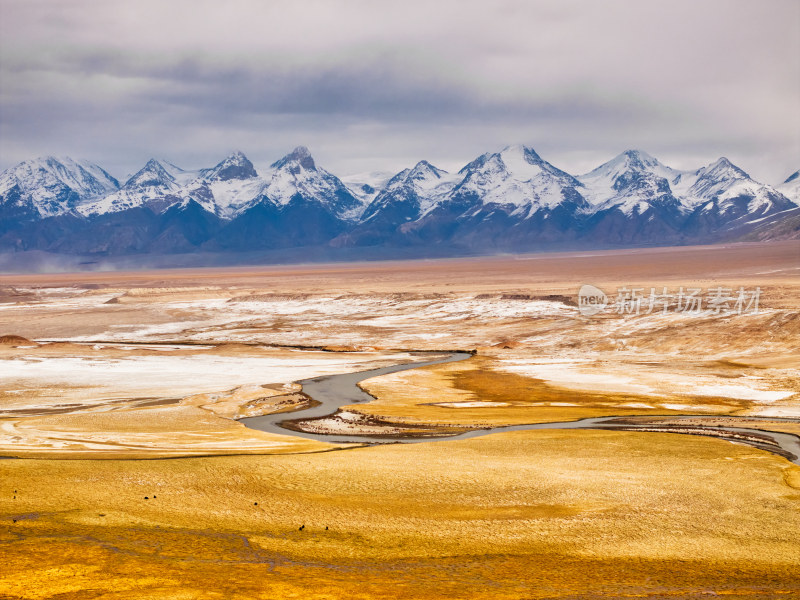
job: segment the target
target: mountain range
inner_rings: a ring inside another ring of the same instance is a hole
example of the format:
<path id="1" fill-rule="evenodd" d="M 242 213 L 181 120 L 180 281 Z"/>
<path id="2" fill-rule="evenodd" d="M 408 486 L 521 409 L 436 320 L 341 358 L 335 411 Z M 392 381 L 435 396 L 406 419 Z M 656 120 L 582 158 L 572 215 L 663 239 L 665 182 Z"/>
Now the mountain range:
<path id="1" fill-rule="evenodd" d="M 307 148 L 301 146 L 259 172 L 245 155 L 237 151 L 212 167 L 189 172 L 165 160 L 151 159 L 123 184 L 100 167 L 86 161 L 49 157 L 25 161 L 0 174 L 0 253 L 42 252 L 88 258 L 201 254 L 263 256 L 272 261 L 282 256 L 349 257 L 437 256 L 582 248 L 609 248 L 800 237 L 800 171 L 775 186 L 759 183 L 725 157 L 690 172 L 673 169 L 643 151 L 629 150 L 583 175 L 571 175 L 541 158 L 531 147 L 511 146 L 479 156 L 456 173 L 448 173 L 424 160 L 396 174 L 370 174 L 341 179 L 317 165 Z"/>

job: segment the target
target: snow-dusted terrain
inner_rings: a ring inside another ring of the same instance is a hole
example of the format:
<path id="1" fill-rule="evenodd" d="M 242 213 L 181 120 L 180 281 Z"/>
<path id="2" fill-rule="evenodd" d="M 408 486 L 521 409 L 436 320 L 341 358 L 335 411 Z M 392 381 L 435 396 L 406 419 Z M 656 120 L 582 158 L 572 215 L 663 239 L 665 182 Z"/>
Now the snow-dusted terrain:
<path id="1" fill-rule="evenodd" d="M 21 405 L 29 409 L 60 406 L 59 389 L 75 388 L 86 390 L 85 405 L 102 404 L 122 395 L 133 397 L 151 395 L 170 397 L 175 394 L 177 381 L 182 395 L 216 392 L 245 384 L 286 383 L 317 376 L 365 369 L 382 362 L 412 360 L 412 356 L 404 354 L 389 356 L 348 354 L 329 354 L 304 352 L 288 352 L 283 355 L 219 356 L 211 352 L 198 352 L 188 356 L 176 350 L 152 352 L 148 355 L 119 358 L 105 358 L 100 351 L 94 358 L 90 349 L 86 349 L 89 356 L 39 358 L 33 355 L 9 360 L 0 360 L 0 386 L 4 389 L 39 390 L 39 396 L 34 400 L 22 393 L 15 404 L 13 397 L 5 400 L 3 410 L 11 410 Z"/>

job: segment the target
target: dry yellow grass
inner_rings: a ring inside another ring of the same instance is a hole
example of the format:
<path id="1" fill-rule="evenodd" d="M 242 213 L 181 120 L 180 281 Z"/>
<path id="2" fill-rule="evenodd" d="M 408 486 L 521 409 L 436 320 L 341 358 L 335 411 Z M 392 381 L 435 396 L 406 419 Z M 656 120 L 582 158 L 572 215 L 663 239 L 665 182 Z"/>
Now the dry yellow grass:
<path id="1" fill-rule="evenodd" d="M 10 419 L 0 420 L 4 426 L 13 425 L 12 433 L 24 437 L 24 441 L 9 444 L 2 450 L 7 455 L 35 458 L 87 458 L 91 459 L 114 458 L 160 458 L 178 456 L 193 456 L 314 452 L 331 450 L 337 446 L 318 441 L 262 432 L 247 428 L 239 422 L 218 416 L 194 406 L 171 406 L 97 413 L 86 412 L 25 419 L 17 421 Z"/>
<path id="2" fill-rule="evenodd" d="M 713 439 L 669 434 L 587 431 L 511 432 L 468 440 L 328 451 L 328 444 L 249 431 L 229 419 L 237 414 L 282 408 L 279 385 L 264 391 L 232 381 L 207 393 L 188 392 L 177 382 L 153 396 L 180 404 L 141 406 L 142 398 L 120 392 L 107 412 L 34 414 L 12 420 L 43 434 L 44 456 L 110 458 L 234 452 L 291 452 L 266 456 L 248 455 L 146 460 L 0 460 L 0 598 L 85 600 L 306 598 L 323 600 L 387 598 L 695 598 L 712 592 L 728 599 L 800 597 L 800 468 L 770 453 Z M 306 344 L 343 350 L 359 347 L 422 348 L 478 348 L 481 355 L 468 361 L 366 381 L 378 400 L 354 408 L 392 420 L 472 425 L 567 420 L 606 414 L 665 414 L 663 400 L 713 414 L 741 414 L 764 407 L 751 401 L 687 394 L 685 381 L 799 391 L 800 287 L 796 275 L 798 243 L 724 248 L 682 248 L 600 253 L 588 257 L 561 255 L 404 263 L 0 277 L 0 286 L 88 286 L 86 294 L 58 303 L 36 289 L 10 294 L 0 315 L 0 332 L 36 339 L 70 338 Z M 507 294 L 573 296 L 583 282 L 611 290 L 618 286 L 762 287 L 764 314 L 720 319 L 581 318 L 565 309 L 530 315 L 497 299 Z M 655 396 L 581 387 L 507 372 L 502 361 L 555 357 L 584 360 L 590 373 L 663 381 Z M 43 359 L 91 354 L 121 361 L 155 351 L 55 344 L 30 350 L 0 346 L 0 360 L 34 353 Z M 61 399 L 62 391 L 29 385 L 31 405 Z M 233 357 L 265 352 L 232 343 L 212 351 Z M 95 401 L 96 389 L 68 390 L 71 401 Z M 376 313 L 343 310 L 366 297 Z M 431 403 L 494 402 L 480 407 L 447 408 Z M 267 299 L 240 313 L 236 299 Z M 796 410 L 797 395 L 768 406 Z M 19 393 L 2 388 L 0 402 L 19 399 Z M 472 312 L 447 312 L 458 303 L 474 304 Z M 495 298 L 482 305 L 472 303 L 481 293 Z M 193 356 L 201 348 L 174 351 Z M 52 440 L 65 443 L 55 453 Z"/>
<path id="3" fill-rule="evenodd" d="M 616 597 L 644 592 L 691 598 L 705 590 L 752 599 L 770 593 L 800 594 L 800 468 L 768 453 L 715 440 L 663 434 L 540 431 L 507 433 L 465 441 L 366 448 L 305 456 L 231 457 L 137 461 L 2 461 L 0 500 L 0 597 L 33 599 L 58 598 L 395 598 L 520 598 Z"/>

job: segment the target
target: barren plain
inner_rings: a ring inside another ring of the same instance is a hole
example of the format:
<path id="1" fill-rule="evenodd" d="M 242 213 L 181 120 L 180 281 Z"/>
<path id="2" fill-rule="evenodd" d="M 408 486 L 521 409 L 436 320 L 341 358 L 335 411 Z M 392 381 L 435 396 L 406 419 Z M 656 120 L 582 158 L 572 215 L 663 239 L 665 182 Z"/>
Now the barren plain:
<path id="1" fill-rule="evenodd" d="M 0 276 L 0 457 L 0 515 L 0 598 L 621 598 L 790 598 L 800 593 L 800 465 L 772 452 L 723 439 L 731 426 L 800 435 L 800 242 L 421 261 L 295 266 Z M 674 307 L 581 314 L 577 295 L 584 283 L 602 288 L 612 302 L 626 290 L 703 290 L 758 291 L 758 309 L 679 311 Z M 313 405 L 300 380 L 422 360 L 417 351 L 458 351 L 473 353 L 467 360 L 413 369 L 365 380 L 361 385 L 375 399 L 343 407 L 324 419 L 302 421 L 302 408 Z M 558 429 L 498 432 L 472 439 L 390 443 L 381 432 L 462 431 L 496 426 L 568 421 L 617 415 L 662 431 Z M 279 412 L 297 421 L 299 430 L 321 434 L 376 434 L 375 443 L 340 443 L 254 430 L 238 419 Z M 703 435 L 663 432 L 680 425 Z"/>

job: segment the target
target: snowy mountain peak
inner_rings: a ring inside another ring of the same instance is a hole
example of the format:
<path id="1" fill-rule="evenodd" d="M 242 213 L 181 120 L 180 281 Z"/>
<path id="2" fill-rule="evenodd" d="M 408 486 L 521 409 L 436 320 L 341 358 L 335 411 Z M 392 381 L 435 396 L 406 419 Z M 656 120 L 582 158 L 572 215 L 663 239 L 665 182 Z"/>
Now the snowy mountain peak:
<path id="1" fill-rule="evenodd" d="M 272 168 L 279 169 L 287 167 L 291 169 L 295 169 L 316 170 L 316 166 L 313 158 L 308 148 L 304 146 L 298 146 L 293 151 L 271 165 Z"/>
<path id="2" fill-rule="evenodd" d="M 155 170 L 162 169 L 163 171 L 164 167 L 160 161 L 154 158 L 150 158 L 142 170 L 147 169 Z"/>
<path id="3" fill-rule="evenodd" d="M 624 159 L 626 165 L 632 168 L 643 170 L 644 169 L 662 165 L 659 161 L 649 154 L 641 150 L 629 149 L 622 153 L 616 158 Z"/>
<path id="4" fill-rule="evenodd" d="M 595 179 L 599 177 L 604 177 L 614 180 L 626 173 L 634 172 L 639 173 L 647 171 L 651 171 L 655 172 L 668 170 L 659 161 L 644 151 L 638 150 L 627 150 L 578 179 L 582 180 L 586 179 Z"/>
<path id="5" fill-rule="evenodd" d="M 237 151 L 212 168 L 187 172 L 164 160 L 151 159 L 120 188 L 118 182 L 99 167 L 88 162 L 50 156 L 26 161 L 0 174 L 0 246 L 76 252 L 106 252 L 111 238 L 127 251 L 183 251 L 194 248 L 246 250 L 329 243 L 334 247 L 396 244 L 400 247 L 455 244 L 461 248 L 540 248 L 552 243 L 665 243 L 719 239 L 796 209 L 800 202 L 800 171 L 775 187 L 758 183 L 724 157 L 692 172 L 673 170 L 641 150 L 627 150 L 578 179 L 542 159 L 532 148 L 518 145 L 483 154 L 452 175 L 423 160 L 395 175 L 372 173 L 347 178 L 351 188 L 316 163 L 307 148 L 299 146 L 259 174 L 245 155 Z M 109 223 L 123 233 L 109 236 Z"/>
<path id="6" fill-rule="evenodd" d="M 533 149 L 520 145 L 513 145 L 504 147 L 500 152 L 483 154 L 462 168 L 460 173 L 467 175 L 483 171 L 490 171 L 494 173 L 503 173 L 507 176 L 523 180 L 527 180 L 540 174 L 543 167 L 548 167 L 554 171 L 558 170 L 542 160 Z"/>
<path id="7" fill-rule="evenodd" d="M 405 169 L 399 173 L 388 182 L 385 188 L 386 191 L 403 186 L 416 191 L 416 192 L 425 194 L 434 190 L 439 190 L 435 193 L 440 196 L 443 191 L 452 189 L 463 177 L 459 174 L 451 174 L 443 170 L 438 168 L 426 161 L 421 161 L 410 169 Z"/>
<path id="8" fill-rule="evenodd" d="M 144 167 L 132 176 L 128 180 L 119 190 L 91 201 L 82 203 L 77 210 L 84 215 L 94 215 L 118 212 L 147 205 L 153 202 L 158 204 L 179 191 L 181 187 L 196 177 L 196 172 L 188 172 L 166 161 L 151 158 Z"/>
<path id="9" fill-rule="evenodd" d="M 553 176 L 570 180 L 570 184 L 577 183 L 572 176 L 554 166 L 540 157 L 533 148 L 522 145 L 513 145 L 506 147 L 498 153 L 488 155 L 488 163 L 501 163 L 510 176 L 520 181 L 530 181 L 543 175 L 548 176 Z"/>
<path id="10" fill-rule="evenodd" d="M 502 158 L 509 157 L 513 159 L 521 159 L 531 164 L 536 164 L 542 162 L 544 162 L 534 149 L 520 144 L 505 146 L 499 153 Z"/>
<path id="11" fill-rule="evenodd" d="M 751 178 L 747 173 L 732 163 L 725 157 L 720 157 L 717 161 L 706 167 L 704 167 L 697 171 L 698 177 L 716 178 L 714 179 L 723 178 L 743 179 L 750 180 Z"/>
<path id="12" fill-rule="evenodd" d="M 241 151 L 236 151 L 230 155 L 211 169 L 204 172 L 203 177 L 207 182 L 218 181 L 243 180 L 250 179 L 257 177 L 258 175 L 251 161 Z"/>
<path id="13" fill-rule="evenodd" d="M 54 177 L 81 195 L 86 196 L 98 195 L 119 188 L 119 182 L 99 166 L 88 161 L 82 160 L 76 160 L 69 157 L 59 157 L 48 156 L 24 162 L 13 169 L 18 173 L 28 175 L 34 178 Z"/>
<path id="14" fill-rule="evenodd" d="M 84 201 L 106 195 L 119 189 L 119 182 L 100 167 L 87 161 L 77 160 L 68 157 L 60 158 L 47 156 L 22 162 L 0 174 L 0 205 L 12 198 L 15 205 L 41 217 L 54 216 L 74 209 Z"/>
<path id="15" fill-rule="evenodd" d="M 673 195 L 668 179 L 675 179 L 675 172 L 644 151 L 631 149 L 625 151 L 588 173 L 578 178 L 585 188 L 581 191 L 592 205 L 599 206 L 603 209 L 617 208 L 627 215 L 645 213 L 651 206 L 668 204 L 676 210 L 679 203 Z"/>
<path id="16" fill-rule="evenodd" d="M 727 218 L 753 216 L 761 216 L 771 211 L 789 209 L 794 205 L 786 196 L 774 188 L 755 181 L 744 171 L 732 163 L 727 158 L 723 157 L 713 163 L 696 171 L 694 181 L 688 189 L 687 193 L 693 205 L 706 212 L 715 212 Z"/>
<path id="17" fill-rule="evenodd" d="M 128 179 L 128 181 L 124 184 L 123 189 L 128 190 L 133 190 L 151 187 L 162 187 L 167 188 L 175 182 L 175 177 L 169 173 L 162 163 L 155 159 L 151 158 L 142 169 Z"/>
<path id="18" fill-rule="evenodd" d="M 800 206 L 800 169 L 791 175 L 782 183 L 775 188 L 795 204 Z"/>
<path id="19" fill-rule="evenodd" d="M 494 204 L 508 206 L 515 206 L 531 215 L 541 208 L 553 209 L 568 199 L 572 203 L 585 204 L 585 201 L 575 189 L 582 186 L 577 179 L 544 160 L 531 148 L 519 145 L 505 147 L 501 152 L 484 154 L 465 166 L 459 173 L 464 178 L 455 188 L 456 195 L 461 198 L 480 197 L 483 204 Z"/>
<path id="20" fill-rule="evenodd" d="M 363 212 L 362 221 L 371 227 L 382 222 L 397 221 L 402 223 L 414 220 L 432 209 L 450 193 L 462 176 L 452 175 L 445 171 L 434 166 L 426 160 L 422 160 L 413 167 L 400 172 L 390 179 Z"/>
<path id="21" fill-rule="evenodd" d="M 431 178 L 440 179 L 447 174 L 447 172 L 437 168 L 424 159 L 415 165 L 412 169 L 407 172 L 407 178 L 414 180 L 423 180 Z"/>
<path id="22" fill-rule="evenodd" d="M 300 160 L 307 158 L 311 158 L 311 154 L 309 150 L 306 146 L 300 146 L 294 147 L 294 150 L 288 155 L 295 159 Z"/>
<path id="23" fill-rule="evenodd" d="M 308 149 L 303 146 L 298 146 L 293 151 L 271 165 L 270 170 L 265 176 L 265 184 L 262 190 L 263 195 L 279 206 L 286 206 L 292 203 L 303 202 L 325 207 L 346 219 L 352 219 L 359 215 L 364 206 L 337 177 L 322 168 L 317 167 Z"/>
<path id="24" fill-rule="evenodd" d="M 749 189 L 761 185 L 755 183 L 744 171 L 734 165 L 726 157 L 722 157 L 708 166 L 698 169 L 694 174 L 694 180 L 688 190 L 690 195 L 700 200 L 711 199 L 727 193 L 734 187 L 740 188 L 744 187 Z"/>

